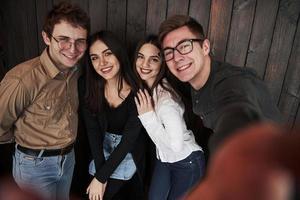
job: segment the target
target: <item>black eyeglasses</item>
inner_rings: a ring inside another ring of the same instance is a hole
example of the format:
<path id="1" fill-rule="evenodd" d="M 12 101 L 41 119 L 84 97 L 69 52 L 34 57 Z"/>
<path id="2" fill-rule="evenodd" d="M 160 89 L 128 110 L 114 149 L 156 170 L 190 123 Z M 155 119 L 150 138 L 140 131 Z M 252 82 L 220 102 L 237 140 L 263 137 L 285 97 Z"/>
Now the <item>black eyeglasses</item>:
<path id="1" fill-rule="evenodd" d="M 85 51 L 87 47 L 87 44 L 86 39 L 80 39 L 74 40 L 74 42 L 71 41 L 72 39 L 68 37 L 63 37 L 58 39 L 53 36 L 50 33 L 49 35 L 57 42 L 60 49 L 65 50 L 70 49 L 73 43 L 74 43 L 76 49 L 81 52 Z"/>
<path id="2" fill-rule="evenodd" d="M 174 57 L 174 52 L 175 50 L 182 55 L 184 55 L 190 53 L 193 49 L 193 42 L 201 42 L 205 40 L 199 39 L 187 39 L 178 43 L 174 48 L 168 47 L 164 49 L 163 48 L 163 52 L 164 58 L 166 62 L 172 60 Z"/>

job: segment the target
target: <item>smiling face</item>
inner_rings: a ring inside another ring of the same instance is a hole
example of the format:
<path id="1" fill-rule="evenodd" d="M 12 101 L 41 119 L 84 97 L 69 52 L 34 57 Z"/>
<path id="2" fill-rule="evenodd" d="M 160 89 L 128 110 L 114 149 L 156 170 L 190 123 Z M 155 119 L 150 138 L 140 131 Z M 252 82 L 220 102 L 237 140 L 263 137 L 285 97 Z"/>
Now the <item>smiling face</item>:
<path id="1" fill-rule="evenodd" d="M 74 43 L 72 44 L 70 48 L 66 49 L 61 49 L 59 46 L 57 41 L 63 40 L 67 38 L 74 41 L 81 40 L 86 40 L 87 36 L 87 30 L 84 29 L 78 26 L 79 27 L 74 27 L 70 24 L 64 21 L 61 21 L 61 23 L 55 25 L 53 31 L 52 36 L 54 37 L 48 36 L 44 31 L 42 34 L 44 41 L 48 47 L 50 57 L 56 66 L 62 71 L 73 67 L 80 59 L 84 55 L 84 51 L 85 49 L 80 51 L 75 47 Z"/>
<path id="2" fill-rule="evenodd" d="M 192 86 L 192 87 L 196 89 L 200 89 L 204 85 L 208 78 L 210 71 L 210 56 L 209 58 L 210 46 L 209 42 L 207 39 L 202 42 L 202 48 L 199 42 L 193 42 L 193 50 L 189 53 L 182 55 L 176 50 L 174 50 L 174 58 L 166 62 L 167 65 L 172 74 L 174 74 L 180 81 L 185 82 L 189 82 Z M 181 42 L 188 39 L 195 39 L 199 38 L 192 32 L 190 30 L 187 26 L 183 26 L 172 31 L 168 33 L 165 37 L 162 42 L 163 49 L 168 48 L 174 48 Z"/>
<path id="3" fill-rule="evenodd" d="M 156 78 L 160 71 L 161 67 L 161 60 L 160 51 L 157 47 L 152 44 L 148 43 L 147 43 L 142 46 L 138 52 L 137 58 L 136 61 L 136 70 L 138 73 L 141 79 L 145 81 L 149 87 L 151 87 L 156 79 Z"/>
<path id="4" fill-rule="evenodd" d="M 117 58 L 107 46 L 107 45 L 100 40 L 96 40 L 91 46 L 89 50 L 89 53 L 92 64 L 96 72 L 105 79 L 108 80 L 117 79 L 120 69 L 120 64 Z"/>

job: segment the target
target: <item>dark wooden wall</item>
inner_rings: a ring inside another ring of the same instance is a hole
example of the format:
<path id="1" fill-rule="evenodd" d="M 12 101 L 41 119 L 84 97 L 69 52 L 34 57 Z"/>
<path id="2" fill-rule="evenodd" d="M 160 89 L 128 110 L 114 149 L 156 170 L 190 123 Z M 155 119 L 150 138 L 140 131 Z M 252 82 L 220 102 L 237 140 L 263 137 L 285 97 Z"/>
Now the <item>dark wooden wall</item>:
<path id="1" fill-rule="evenodd" d="M 300 27 L 299 23 L 300 1 L 296 0 L 147 0 L 72 0 L 89 13 L 92 21 L 92 32 L 102 29 L 109 29 L 118 35 L 120 39 L 124 41 L 128 47 L 129 51 L 133 49 L 137 41 L 147 34 L 157 32 L 159 25 L 165 18 L 174 14 L 188 14 L 200 21 L 212 44 L 212 49 L 216 59 L 241 66 L 246 66 L 256 69 L 259 75 L 267 84 L 275 101 L 284 115 L 287 123 L 292 127 L 300 121 L 300 111 L 299 107 L 300 97 Z M 0 17 L 0 47 L 2 46 L 1 58 L 0 62 L 7 69 L 27 59 L 37 56 L 43 50 L 44 46 L 41 37 L 41 29 L 44 17 L 47 12 L 59 0 L 1 0 Z"/>

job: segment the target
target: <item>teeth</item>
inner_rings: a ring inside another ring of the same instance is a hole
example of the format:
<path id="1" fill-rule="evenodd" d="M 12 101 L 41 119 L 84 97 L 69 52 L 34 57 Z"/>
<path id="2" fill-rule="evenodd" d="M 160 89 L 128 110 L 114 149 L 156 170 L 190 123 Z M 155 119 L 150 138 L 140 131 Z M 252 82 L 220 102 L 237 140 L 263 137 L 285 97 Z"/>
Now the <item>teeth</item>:
<path id="1" fill-rule="evenodd" d="M 190 67 L 190 64 L 186 64 L 188 65 L 184 65 L 177 68 L 178 71 L 182 71 Z"/>
<path id="2" fill-rule="evenodd" d="M 147 74 L 151 73 L 152 70 L 146 69 L 141 68 L 140 70 L 143 74 Z"/>
<path id="3" fill-rule="evenodd" d="M 109 71 L 113 68 L 111 67 L 105 67 L 107 68 L 103 68 L 100 70 L 104 73 Z"/>
<path id="4" fill-rule="evenodd" d="M 64 56 L 70 59 L 72 59 L 76 58 L 76 55 L 72 56 L 72 55 L 69 56 L 64 54 Z"/>

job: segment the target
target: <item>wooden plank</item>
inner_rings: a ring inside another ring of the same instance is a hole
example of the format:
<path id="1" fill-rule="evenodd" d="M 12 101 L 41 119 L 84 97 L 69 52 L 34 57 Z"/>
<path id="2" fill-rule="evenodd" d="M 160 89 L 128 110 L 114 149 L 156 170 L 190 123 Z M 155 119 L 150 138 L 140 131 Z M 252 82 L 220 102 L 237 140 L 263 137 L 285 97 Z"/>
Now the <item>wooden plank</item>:
<path id="1" fill-rule="evenodd" d="M 298 106 L 297 115 L 294 122 L 294 126 L 292 127 L 297 128 L 298 128 L 299 131 L 300 124 L 299 126 L 300 122 L 300 106 Z"/>
<path id="2" fill-rule="evenodd" d="M 269 88 L 273 98 L 278 104 L 281 89 L 286 71 L 288 62 L 290 55 L 298 19 L 300 10 L 300 4 L 299 0 L 288 0 L 284 1 L 280 1 L 279 10 L 275 27 L 273 39 L 269 56 L 266 72 L 264 78 Z"/>
<path id="3" fill-rule="evenodd" d="M 21 0 L 20 2 L 19 0 L 17 6 L 19 11 L 18 16 L 19 22 L 20 20 L 19 29 L 21 29 L 22 36 L 21 34 L 21 36 L 23 40 L 23 51 L 24 59 L 26 60 L 38 56 L 38 48 L 39 50 L 38 43 L 37 26 L 36 13 L 35 4 L 35 0 Z"/>
<path id="4" fill-rule="evenodd" d="M 46 17 L 48 13 L 52 8 L 53 6 L 52 1 L 46 0 L 37 0 L 35 1 L 36 5 L 36 9 L 37 13 L 36 17 L 37 23 L 37 30 L 38 38 L 39 50 L 39 54 L 43 51 L 46 46 L 42 38 L 42 31 L 45 20 Z"/>
<path id="5" fill-rule="evenodd" d="M 87 13 L 89 10 L 89 6 L 88 4 L 89 2 L 85 0 L 84 1 L 82 0 L 51 0 L 53 1 L 53 5 L 55 5 L 63 1 L 65 2 L 69 2 L 75 4 L 76 4 L 86 11 Z"/>
<path id="6" fill-rule="evenodd" d="M 113 0 L 109 0 L 108 3 L 107 22 L 107 29 L 113 32 L 121 41 L 125 42 L 126 30 L 126 10 L 127 4 L 126 6 L 126 1 Z"/>
<path id="7" fill-rule="evenodd" d="M 209 36 L 211 44 L 211 51 L 214 55 L 215 60 L 224 61 L 226 51 L 226 47 L 227 41 L 230 25 L 231 17 L 231 13 L 233 4 L 233 0 L 226 0 L 220 1 L 216 0 L 212 0 L 211 7 L 210 23 L 209 28 Z"/>
<path id="8" fill-rule="evenodd" d="M 146 1 L 134 0 L 128 0 L 128 8 L 127 19 L 126 38 L 127 47 L 129 51 L 128 52 L 132 53 L 135 49 L 135 47 L 138 41 L 142 39 L 145 35 L 146 17 L 147 3 Z"/>
<path id="9" fill-rule="evenodd" d="M 70 2 L 75 4 L 81 7 L 84 11 L 88 13 L 89 11 L 89 1 L 85 0 L 84 1 L 82 0 L 71 0 Z"/>
<path id="10" fill-rule="evenodd" d="M 198 21 L 203 27 L 205 35 L 209 34 L 208 33 L 208 28 L 210 13 L 211 0 L 190 0 L 189 13 L 189 15 Z"/>
<path id="11" fill-rule="evenodd" d="M 146 34 L 157 34 L 161 22 L 166 19 L 167 4 L 167 0 L 148 0 L 147 16 L 146 29 Z"/>
<path id="12" fill-rule="evenodd" d="M 26 15 L 28 10 L 25 5 L 29 5 L 33 2 L 28 0 L 28 4 L 25 4 L 24 0 L 20 1 L 6 1 L 0 6 L 3 6 L 5 11 L 4 12 L 4 20 L 7 28 L 5 31 L 7 42 L 4 47 L 7 56 L 8 66 L 10 68 L 14 67 L 15 65 L 28 59 L 34 55 L 32 54 L 37 54 L 38 46 L 37 41 L 35 45 L 34 41 L 31 45 L 30 41 L 34 38 L 37 39 L 36 27 L 32 27 L 32 24 L 27 24 L 28 21 L 32 21 L 30 19 L 28 20 Z M 15 16 L 15 13 L 18 13 L 18 17 Z M 36 13 L 34 9 L 31 13 Z M 29 19 L 33 16 L 28 16 Z M 27 29 L 26 26 L 30 26 Z M 30 33 L 27 32 L 30 31 Z M 26 52 L 26 57 L 25 55 Z"/>
<path id="13" fill-rule="evenodd" d="M 289 124 L 291 128 L 292 127 L 294 122 L 294 120 L 297 114 L 297 110 L 300 104 L 300 55 L 300 21 L 298 21 L 298 25 L 297 32 L 295 36 L 295 40 L 293 44 L 293 47 L 290 59 L 289 60 L 287 73 L 284 82 L 282 92 L 280 98 L 279 104 L 279 108 L 283 114 L 286 120 L 287 124 Z"/>
<path id="14" fill-rule="evenodd" d="M 225 59 L 225 61 L 234 65 L 239 66 L 244 66 L 246 61 L 247 52 L 248 48 L 253 20 L 255 8 L 256 0 L 234 0 L 234 6 L 232 14 L 231 25 L 229 37 Z"/>
<path id="15" fill-rule="evenodd" d="M 246 66 L 252 68 L 256 70 L 259 77 L 263 78 L 265 71 L 269 51 L 271 44 L 276 18 L 276 16 L 279 4 L 279 0 L 258 0 L 257 2 L 254 22 L 252 30 L 251 38 L 249 46 L 247 58 L 246 62 Z"/>
<path id="16" fill-rule="evenodd" d="M 52 0 L 54 6 L 55 5 L 56 5 L 63 1 L 67 2 L 71 2 L 71 0 Z"/>
<path id="17" fill-rule="evenodd" d="M 0 81 L 1 81 L 5 74 L 7 70 L 6 63 L 6 52 L 5 48 L 7 40 L 7 39 L 5 34 L 7 30 L 7 25 L 5 22 L 4 18 L 5 14 L 6 7 L 4 4 L 6 3 L 2 3 L 0 9 L 0 28 L 1 26 L 0 33 Z"/>
<path id="18" fill-rule="evenodd" d="M 7 70 L 5 66 L 4 56 L 5 54 L 3 53 L 5 53 L 1 45 L 0 46 L 0 81 L 1 81 L 5 74 Z"/>
<path id="19" fill-rule="evenodd" d="M 6 62 L 6 68 L 8 69 L 10 68 L 9 49 L 9 48 L 12 44 L 12 42 L 8 36 L 12 34 L 7 34 L 11 31 L 12 21 L 9 21 L 10 16 L 10 12 L 9 8 L 10 6 L 10 2 L 6 1 L 1 2 L 0 11 L 1 16 L 0 14 L 1 19 L 0 24 L 1 27 L 0 32 L 1 35 L 0 36 L 2 51 L 2 60 L 4 59 Z"/>
<path id="20" fill-rule="evenodd" d="M 173 15 L 178 15 L 178 14 L 182 15 L 186 15 L 188 14 L 189 0 L 169 0 L 168 3 L 167 13 L 167 17 L 169 17 Z"/>
<path id="21" fill-rule="evenodd" d="M 89 11 L 91 22 L 91 33 L 94 33 L 101 30 L 105 30 L 107 27 L 107 0 L 89 0 Z"/>

